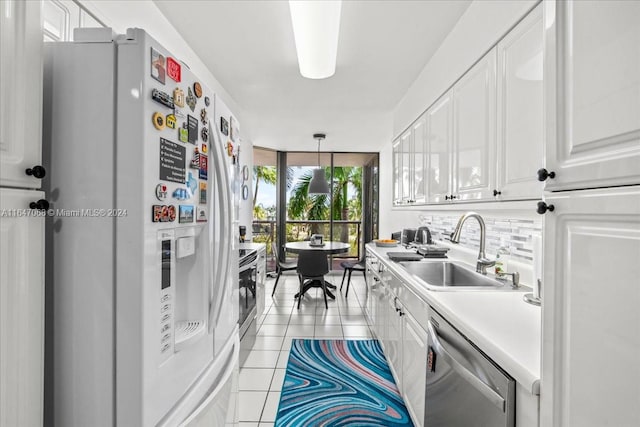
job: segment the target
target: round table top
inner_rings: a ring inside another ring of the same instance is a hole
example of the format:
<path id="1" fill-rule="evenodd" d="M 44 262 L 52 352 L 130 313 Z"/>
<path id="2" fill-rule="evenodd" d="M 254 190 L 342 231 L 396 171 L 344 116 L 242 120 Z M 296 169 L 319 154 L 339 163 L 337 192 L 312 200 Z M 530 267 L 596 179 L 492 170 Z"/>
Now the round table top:
<path id="1" fill-rule="evenodd" d="M 323 246 L 311 246 L 308 241 L 303 241 L 301 242 L 289 242 L 285 244 L 285 249 L 290 252 L 295 253 L 299 253 L 305 251 L 320 251 L 329 254 L 336 254 L 341 253 L 348 252 L 350 248 L 350 244 L 341 242 L 333 241 L 325 241 Z"/>

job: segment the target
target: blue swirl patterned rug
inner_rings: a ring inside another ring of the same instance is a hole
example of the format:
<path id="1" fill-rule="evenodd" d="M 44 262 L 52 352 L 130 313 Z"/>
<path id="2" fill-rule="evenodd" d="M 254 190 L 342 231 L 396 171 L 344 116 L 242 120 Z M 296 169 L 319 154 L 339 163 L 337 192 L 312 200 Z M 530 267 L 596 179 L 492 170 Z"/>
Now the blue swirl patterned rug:
<path id="1" fill-rule="evenodd" d="M 385 359 L 382 349 L 377 340 L 325 340 L 293 339 L 275 425 L 276 427 L 323 426 L 413 426 L 412 422 Z"/>

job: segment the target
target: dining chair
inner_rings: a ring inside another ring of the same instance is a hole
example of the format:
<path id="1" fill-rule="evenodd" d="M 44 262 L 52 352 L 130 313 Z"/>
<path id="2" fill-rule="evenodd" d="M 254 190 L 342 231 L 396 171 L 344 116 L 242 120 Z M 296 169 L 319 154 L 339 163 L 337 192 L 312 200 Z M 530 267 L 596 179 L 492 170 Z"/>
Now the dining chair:
<path id="1" fill-rule="evenodd" d="M 362 272 L 366 280 L 365 263 L 364 259 L 357 262 L 349 261 L 344 261 L 339 264 L 344 270 L 340 290 L 341 291 L 343 286 L 345 277 L 348 273 L 347 286 L 345 296 L 345 298 L 348 297 L 348 294 L 350 286 L 351 276 L 353 271 L 358 271 Z"/>
<path id="2" fill-rule="evenodd" d="M 299 253 L 297 269 L 300 285 L 300 289 L 297 308 L 299 309 L 301 300 L 303 296 L 304 280 L 317 281 L 321 282 L 324 296 L 325 307 L 328 308 L 326 283 L 324 277 L 324 275 L 329 273 L 329 267 L 326 254 L 321 251 L 303 251 Z"/>
<path id="3" fill-rule="evenodd" d="M 280 259 L 278 248 L 275 242 L 272 242 L 271 246 L 276 262 L 276 270 L 277 274 L 272 293 L 272 297 L 274 296 L 278 282 L 280 277 L 284 271 L 293 271 L 297 269 L 297 262 L 287 262 Z"/>

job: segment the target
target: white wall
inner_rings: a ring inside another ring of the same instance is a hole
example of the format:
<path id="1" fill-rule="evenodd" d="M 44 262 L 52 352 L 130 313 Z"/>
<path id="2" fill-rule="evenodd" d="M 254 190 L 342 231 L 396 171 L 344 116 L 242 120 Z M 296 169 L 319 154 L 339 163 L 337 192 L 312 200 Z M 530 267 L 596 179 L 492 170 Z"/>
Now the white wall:
<path id="1" fill-rule="evenodd" d="M 393 135 L 398 135 L 416 119 L 521 19 L 530 10 L 537 4 L 537 0 L 498 1 L 488 0 L 476 0 L 469 7 L 440 47 L 426 65 L 397 106 L 394 111 Z M 392 205 L 392 158 L 391 139 L 380 150 L 380 238 L 389 238 L 391 233 L 405 227 L 418 226 L 418 214 L 443 209 L 439 207 L 422 207 L 394 209 Z M 446 208 L 451 215 L 470 210 L 474 210 L 498 216 L 508 211 L 511 218 L 531 218 L 531 212 L 522 205 L 513 205 L 509 209 L 504 202 L 498 203 L 478 203 Z"/>
<path id="2" fill-rule="evenodd" d="M 250 124 L 244 119 L 245 113 L 200 59 L 152 1 L 148 0 L 124 1 L 102 0 L 78 0 L 79 3 L 117 33 L 124 33 L 127 28 L 135 27 L 142 28 L 180 60 L 187 64 L 194 73 L 201 78 L 203 83 L 214 91 L 224 102 L 243 126 L 242 131 L 244 140 L 250 141 Z"/>

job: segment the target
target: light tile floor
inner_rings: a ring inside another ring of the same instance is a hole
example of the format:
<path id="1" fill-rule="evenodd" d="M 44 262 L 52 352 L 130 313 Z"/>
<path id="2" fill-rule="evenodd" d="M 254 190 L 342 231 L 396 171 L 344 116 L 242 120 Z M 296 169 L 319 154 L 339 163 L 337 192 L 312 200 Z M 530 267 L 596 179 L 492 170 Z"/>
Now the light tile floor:
<path id="1" fill-rule="evenodd" d="M 325 308 L 323 295 L 321 289 L 310 289 L 303 299 L 299 311 L 294 296 L 298 291 L 299 282 L 294 272 L 284 273 L 281 277 L 273 299 L 271 293 L 276 279 L 270 278 L 266 282 L 265 313 L 259 321 L 256 342 L 244 366 L 240 371 L 239 384 L 239 407 L 240 427 L 260 427 L 273 426 L 278 406 L 292 340 L 296 338 L 341 339 L 371 339 L 372 335 L 366 321 L 365 314 L 361 305 L 364 301 L 365 289 L 364 279 L 361 273 L 353 272 L 348 299 L 343 296 L 346 291 L 346 282 L 342 292 L 339 291 L 342 271 L 333 271 L 325 278 L 338 287 L 335 291 L 336 300 L 328 299 L 329 308 Z"/>

